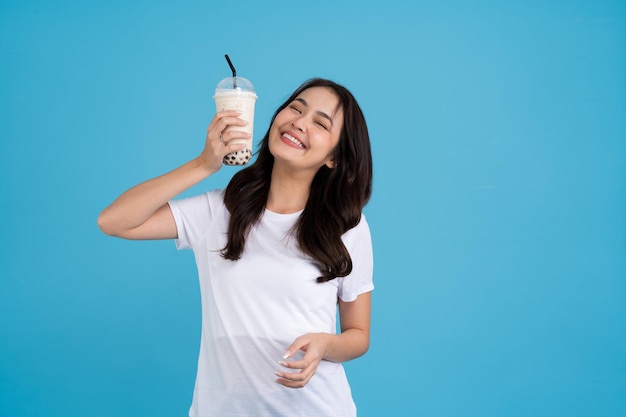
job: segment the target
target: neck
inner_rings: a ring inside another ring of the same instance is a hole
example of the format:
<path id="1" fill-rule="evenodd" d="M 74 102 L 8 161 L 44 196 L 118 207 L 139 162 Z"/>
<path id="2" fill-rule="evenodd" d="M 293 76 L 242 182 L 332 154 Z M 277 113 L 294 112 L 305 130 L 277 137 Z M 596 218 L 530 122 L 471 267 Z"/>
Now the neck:
<path id="1" fill-rule="evenodd" d="M 310 187 L 314 175 L 290 172 L 274 165 L 272 172 L 270 186 L 266 208 L 273 212 L 281 214 L 287 214 L 296 212 L 304 209 L 308 199 L 310 191 Z"/>

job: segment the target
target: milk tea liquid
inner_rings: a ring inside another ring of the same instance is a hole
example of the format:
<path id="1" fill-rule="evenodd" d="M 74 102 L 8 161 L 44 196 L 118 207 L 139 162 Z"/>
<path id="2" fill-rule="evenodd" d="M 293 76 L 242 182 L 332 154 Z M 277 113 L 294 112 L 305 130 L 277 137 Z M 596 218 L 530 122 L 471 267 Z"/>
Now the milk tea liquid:
<path id="1" fill-rule="evenodd" d="M 215 92 L 214 98 L 217 112 L 227 110 L 234 110 L 242 112 L 239 118 L 249 123 L 245 126 L 229 126 L 225 131 L 241 131 L 251 134 L 251 139 L 234 139 L 228 144 L 245 144 L 246 148 L 226 155 L 223 162 L 227 165 L 245 165 L 250 159 L 252 155 L 252 138 L 254 122 L 254 112 L 257 96 L 254 91 L 246 91 L 240 88 L 220 88 L 221 82 Z"/>

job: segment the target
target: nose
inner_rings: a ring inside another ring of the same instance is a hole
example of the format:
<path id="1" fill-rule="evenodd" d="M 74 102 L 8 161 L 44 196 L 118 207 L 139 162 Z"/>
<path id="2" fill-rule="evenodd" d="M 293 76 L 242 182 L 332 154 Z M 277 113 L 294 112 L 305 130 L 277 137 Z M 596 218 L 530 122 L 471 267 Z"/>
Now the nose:
<path id="1" fill-rule="evenodd" d="M 302 132 L 304 132 L 304 123 L 301 117 L 292 121 L 291 124 L 293 128 L 298 130 Z"/>

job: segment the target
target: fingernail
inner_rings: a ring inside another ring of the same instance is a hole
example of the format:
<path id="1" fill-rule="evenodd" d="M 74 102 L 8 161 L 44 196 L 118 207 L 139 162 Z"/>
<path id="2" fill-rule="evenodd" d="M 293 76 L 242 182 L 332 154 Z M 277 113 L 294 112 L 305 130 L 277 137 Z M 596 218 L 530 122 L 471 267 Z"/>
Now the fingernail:
<path id="1" fill-rule="evenodd" d="M 283 361 L 279 361 L 278 364 L 284 367 L 287 367 L 288 365 L 287 363 Z"/>
<path id="2" fill-rule="evenodd" d="M 282 356 L 283 359 L 287 359 L 290 355 L 290 352 L 288 351 L 286 351 Z"/>
<path id="3" fill-rule="evenodd" d="M 283 378 L 283 376 L 280 372 L 276 371 L 275 370 L 274 375 L 278 377 Z"/>

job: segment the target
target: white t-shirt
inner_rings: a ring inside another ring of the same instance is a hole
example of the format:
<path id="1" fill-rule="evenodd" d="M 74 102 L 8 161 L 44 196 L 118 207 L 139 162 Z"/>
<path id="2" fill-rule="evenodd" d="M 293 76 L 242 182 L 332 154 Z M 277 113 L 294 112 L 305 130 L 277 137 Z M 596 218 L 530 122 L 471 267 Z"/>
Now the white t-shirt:
<path id="1" fill-rule="evenodd" d="M 287 388 L 275 382 L 274 371 L 285 370 L 278 363 L 287 347 L 300 335 L 315 332 L 336 333 L 336 313 L 338 297 L 347 302 L 354 301 L 358 295 L 373 290 L 372 273 L 373 267 L 370 231 L 364 216 L 356 227 L 344 234 L 342 238 L 352 258 L 353 270 L 349 276 L 324 283 L 315 282 L 320 272 L 311 259 L 298 249 L 296 239 L 288 233 L 301 213 L 279 214 L 266 210 L 260 221 L 249 233 L 241 259 L 236 261 L 226 260 L 219 254 L 227 241 L 229 213 L 223 203 L 223 191 L 213 191 L 194 197 L 169 202 L 178 230 L 177 248 L 193 248 L 199 274 L 202 309 L 202 332 L 197 374 L 189 417 L 296 417 L 301 416 L 356 417 L 356 409 L 342 364 L 324 360 L 320 363 L 316 373 L 305 387 L 300 389 Z"/>

